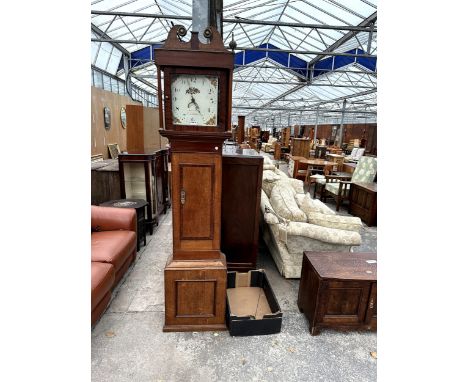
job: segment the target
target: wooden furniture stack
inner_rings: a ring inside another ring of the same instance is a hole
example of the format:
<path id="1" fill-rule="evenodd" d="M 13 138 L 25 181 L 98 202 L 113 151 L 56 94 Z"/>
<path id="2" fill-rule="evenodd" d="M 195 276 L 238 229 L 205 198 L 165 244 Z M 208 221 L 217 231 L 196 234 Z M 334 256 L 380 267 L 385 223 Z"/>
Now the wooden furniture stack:
<path id="1" fill-rule="evenodd" d="M 281 140 L 281 146 L 284 147 L 288 147 L 289 145 L 291 128 L 289 127 L 282 129 Z"/>
<path id="2" fill-rule="evenodd" d="M 310 146 L 311 140 L 307 138 L 293 138 L 292 143 L 291 155 L 294 156 L 300 156 L 305 158 L 309 158 L 310 156 Z"/>
<path id="3" fill-rule="evenodd" d="M 245 116 L 238 116 L 238 125 L 236 133 L 236 142 L 239 144 L 243 143 L 245 139 Z"/>
<path id="4" fill-rule="evenodd" d="M 263 166 L 263 157 L 254 150 L 248 149 L 235 154 L 231 153 L 224 153 L 222 160 L 222 184 L 221 231 L 221 250 L 226 256 L 228 270 L 245 272 L 256 268 L 258 249 L 258 239 L 260 206 Z"/>
<path id="5" fill-rule="evenodd" d="M 300 127 L 299 125 L 295 125 L 294 128 L 294 137 L 297 138 L 299 137 L 300 133 Z"/>
<path id="6" fill-rule="evenodd" d="M 260 140 L 260 127 L 256 126 L 252 126 L 250 129 L 250 137 L 249 144 L 251 148 L 251 149 L 258 150 L 258 140 Z"/>
<path id="7" fill-rule="evenodd" d="M 164 105 L 160 116 L 165 128 L 160 133 L 171 141 L 171 153 L 173 202 L 173 253 L 165 268 L 165 318 L 164 331 L 186 331 L 225 330 L 227 270 L 225 256 L 220 252 L 221 234 L 222 162 L 223 141 L 230 137 L 232 78 L 234 63 L 234 54 L 225 49 L 223 40 L 215 28 L 209 27 L 202 33 L 209 38 L 209 43 L 204 44 L 199 41 L 198 32 L 193 32 L 189 43 L 180 40 L 187 33 L 183 26 L 177 25 L 172 27 L 162 48 L 157 48 L 154 55 L 158 73 L 158 98 L 161 106 L 164 92 Z M 199 117 L 207 113 L 212 116 L 206 120 Z M 205 105 L 215 97 L 217 102 Z M 187 116 L 191 118 L 186 122 L 182 121 Z"/>
<path id="8" fill-rule="evenodd" d="M 300 311 L 304 313 L 309 323 L 309 328 L 312 335 L 316 335 L 321 328 L 364 329 L 376 330 L 377 326 L 377 260 L 376 253 L 311 252 L 304 252 L 298 298 L 298 306 Z"/>
<path id="9" fill-rule="evenodd" d="M 339 172 L 343 171 L 344 157 L 345 156 L 331 153 L 326 155 L 328 161 L 336 163 L 333 168 L 333 171 L 337 171 Z"/>

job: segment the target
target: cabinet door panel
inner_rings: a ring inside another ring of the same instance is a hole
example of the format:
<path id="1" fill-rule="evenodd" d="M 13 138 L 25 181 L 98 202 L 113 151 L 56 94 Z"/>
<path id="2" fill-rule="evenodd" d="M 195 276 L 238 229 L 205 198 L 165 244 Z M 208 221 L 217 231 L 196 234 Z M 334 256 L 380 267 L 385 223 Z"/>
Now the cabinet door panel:
<path id="1" fill-rule="evenodd" d="M 188 164 L 180 163 L 180 178 L 181 190 L 184 194 L 185 201 L 181 206 L 181 239 L 213 239 L 213 210 L 214 196 L 213 192 L 214 184 L 214 164 Z"/>
<path id="2" fill-rule="evenodd" d="M 172 162 L 173 182 L 173 207 L 174 211 L 173 232 L 175 256 L 179 251 L 204 251 L 219 250 L 220 239 L 221 179 L 221 156 L 212 154 L 174 153 Z"/>
<path id="3" fill-rule="evenodd" d="M 328 287 L 322 301 L 320 315 L 320 321 L 324 323 L 345 324 L 357 324 L 364 323 L 366 315 L 368 298 L 370 289 L 370 283 L 354 282 L 329 282 Z"/>

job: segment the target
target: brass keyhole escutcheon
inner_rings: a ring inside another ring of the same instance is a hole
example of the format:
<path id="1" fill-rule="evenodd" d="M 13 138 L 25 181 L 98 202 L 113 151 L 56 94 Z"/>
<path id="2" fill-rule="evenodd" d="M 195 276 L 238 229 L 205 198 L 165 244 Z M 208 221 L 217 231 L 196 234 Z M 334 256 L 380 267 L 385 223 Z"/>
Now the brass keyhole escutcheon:
<path id="1" fill-rule="evenodd" d="M 181 190 L 180 197 L 181 204 L 184 205 L 185 203 L 186 198 L 186 194 L 184 190 Z"/>

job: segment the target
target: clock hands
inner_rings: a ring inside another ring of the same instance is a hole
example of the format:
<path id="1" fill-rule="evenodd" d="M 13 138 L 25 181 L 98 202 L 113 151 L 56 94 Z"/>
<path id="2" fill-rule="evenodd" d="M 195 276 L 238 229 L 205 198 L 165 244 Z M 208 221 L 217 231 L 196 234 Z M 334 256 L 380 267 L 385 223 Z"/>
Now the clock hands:
<path id="1" fill-rule="evenodd" d="M 189 109 L 192 104 L 194 105 L 196 110 L 201 114 L 199 106 L 195 100 L 193 96 L 193 93 L 191 96 L 191 100 L 188 105 L 187 107 L 188 107 Z"/>

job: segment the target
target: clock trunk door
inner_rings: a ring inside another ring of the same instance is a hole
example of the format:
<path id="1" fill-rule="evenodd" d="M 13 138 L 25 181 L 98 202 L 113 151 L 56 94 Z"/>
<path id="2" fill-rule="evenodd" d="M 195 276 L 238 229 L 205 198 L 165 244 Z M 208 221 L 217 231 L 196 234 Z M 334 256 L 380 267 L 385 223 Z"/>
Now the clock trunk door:
<path id="1" fill-rule="evenodd" d="M 210 154 L 186 153 L 173 153 L 172 165 L 174 194 L 173 198 L 174 218 L 173 224 L 174 258 L 178 259 L 215 258 L 219 257 L 220 237 L 221 179 L 221 156 Z"/>

